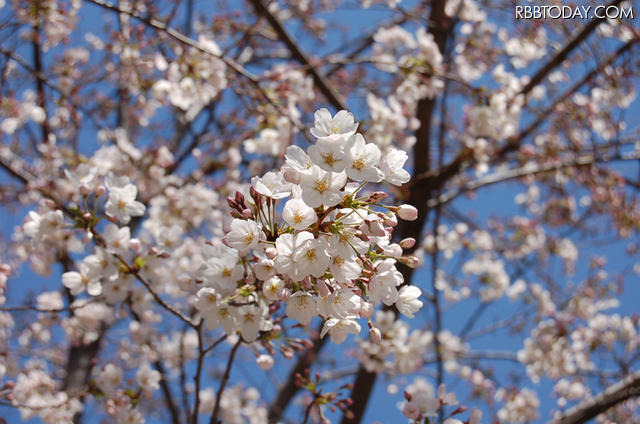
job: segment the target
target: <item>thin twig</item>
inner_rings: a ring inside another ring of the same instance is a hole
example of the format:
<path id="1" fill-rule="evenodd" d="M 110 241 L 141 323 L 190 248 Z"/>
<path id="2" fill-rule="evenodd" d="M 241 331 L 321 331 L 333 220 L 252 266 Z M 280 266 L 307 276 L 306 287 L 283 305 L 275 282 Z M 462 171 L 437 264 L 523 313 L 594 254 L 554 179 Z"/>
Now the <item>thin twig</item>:
<path id="1" fill-rule="evenodd" d="M 242 342 L 242 338 L 238 338 L 238 340 L 232 349 L 228 360 L 227 365 L 216 396 L 215 404 L 214 408 L 209 424 L 217 424 L 217 417 L 219 413 L 220 409 L 220 401 L 224 390 L 229 378 L 232 365 L 237 351 Z"/>

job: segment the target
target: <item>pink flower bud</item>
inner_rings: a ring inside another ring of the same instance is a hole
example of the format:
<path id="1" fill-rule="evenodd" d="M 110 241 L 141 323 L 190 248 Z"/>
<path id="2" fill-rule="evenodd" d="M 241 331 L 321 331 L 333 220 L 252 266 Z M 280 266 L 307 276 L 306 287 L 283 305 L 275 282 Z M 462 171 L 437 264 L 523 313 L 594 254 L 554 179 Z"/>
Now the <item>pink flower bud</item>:
<path id="1" fill-rule="evenodd" d="M 377 203 L 389 196 L 388 195 L 388 194 L 382 191 L 376 191 L 369 196 L 368 202 L 371 203 Z"/>
<path id="2" fill-rule="evenodd" d="M 298 184 L 300 181 L 300 174 L 295 170 L 291 168 L 287 168 L 284 172 L 284 179 L 288 182 L 295 184 Z"/>
<path id="3" fill-rule="evenodd" d="M 405 249 L 409 249 L 415 246 L 416 241 L 415 238 L 410 237 L 404 239 L 399 243 L 402 248 Z"/>
<path id="4" fill-rule="evenodd" d="M 372 342 L 377 345 L 380 345 L 381 341 L 381 333 L 379 329 L 375 327 L 372 327 L 369 331 L 369 335 Z"/>
<path id="5" fill-rule="evenodd" d="M 242 215 L 245 217 L 250 219 L 253 218 L 253 214 L 251 210 L 249 209 L 245 209 L 243 210 L 242 211 Z"/>
<path id="6" fill-rule="evenodd" d="M 245 283 L 248 284 L 253 284 L 255 282 L 255 278 L 253 274 L 249 274 L 245 279 Z"/>
<path id="7" fill-rule="evenodd" d="M 408 256 L 401 258 L 401 262 L 405 264 L 408 267 L 414 269 L 418 266 L 419 262 L 418 258 L 414 256 Z"/>
<path id="8" fill-rule="evenodd" d="M 241 192 L 237 191 L 236 190 L 235 197 L 235 202 L 239 205 L 244 205 L 245 203 L 245 198 L 243 194 Z"/>
<path id="9" fill-rule="evenodd" d="M 231 197 L 227 197 L 227 199 L 226 200 L 230 208 L 231 207 L 233 209 L 238 209 L 239 207 L 238 203 L 233 199 Z"/>
<path id="10" fill-rule="evenodd" d="M 103 196 L 106 192 L 106 188 L 104 186 L 100 185 L 96 190 L 96 194 L 98 197 Z"/>
<path id="11" fill-rule="evenodd" d="M 374 313 L 374 308 L 372 304 L 368 302 L 362 300 L 359 313 L 361 317 L 366 318 L 368 318 L 367 319 L 372 317 Z"/>
<path id="12" fill-rule="evenodd" d="M 286 302 L 290 299 L 291 295 L 291 293 L 289 289 L 287 288 L 283 288 L 278 292 L 278 296 L 282 301 Z"/>
<path id="13" fill-rule="evenodd" d="M 418 419 L 419 415 L 420 415 L 420 411 L 418 407 L 415 403 L 411 402 L 407 402 L 404 407 L 402 413 L 408 418 L 414 420 Z"/>
<path id="14" fill-rule="evenodd" d="M 134 252 L 139 253 L 141 249 L 141 244 L 140 240 L 136 238 L 132 238 L 129 243 L 129 246 Z"/>
<path id="15" fill-rule="evenodd" d="M 399 206 L 397 210 L 397 215 L 402 219 L 408 221 L 412 221 L 416 219 L 417 219 L 418 211 L 414 206 L 406 204 L 402 204 L 404 205 Z"/>
<path id="16" fill-rule="evenodd" d="M 265 249 L 265 253 L 268 259 L 274 259 L 277 255 L 278 253 L 276 248 L 272 247 L 269 247 Z"/>

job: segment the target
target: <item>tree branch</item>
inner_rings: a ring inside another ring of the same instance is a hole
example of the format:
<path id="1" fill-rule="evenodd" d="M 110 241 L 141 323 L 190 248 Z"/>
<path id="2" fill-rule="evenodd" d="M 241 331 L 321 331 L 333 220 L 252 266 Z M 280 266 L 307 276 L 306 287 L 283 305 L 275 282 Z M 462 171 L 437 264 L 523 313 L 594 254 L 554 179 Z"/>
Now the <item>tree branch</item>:
<path id="1" fill-rule="evenodd" d="M 640 395 L 640 371 L 636 371 L 619 382 L 612 385 L 606 389 L 600 394 L 587 400 L 563 413 L 558 417 L 548 422 L 548 424 L 582 424 L 594 418 L 598 415 L 605 412 L 609 409 L 629 399 Z"/>
<path id="2" fill-rule="evenodd" d="M 215 404 L 214 408 L 209 424 L 218 424 L 217 418 L 220 408 L 220 401 L 224 390 L 229 378 L 232 365 L 237 351 L 239 347 L 242 342 L 242 338 L 239 338 L 235 345 L 233 347 L 231 351 L 227 365 L 216 396 Z M 197 414 L 197 410 L 193 412 Z"/>
<path id="3" fill-rule="evenodd" d="M 330 87 L 329 83 L 324 76 L 319 73 L 316 67 L 312 66 L 309 59 L 299 46 L 288 33 L 282 24 L 275 15 L 271 13 L 261 0 L 250 0 L 257 13 L 264 16 L 275 31 L 280 39 L 287 47 L 290 51 L 294 59 L 304 66 L 311 75 L 315 84 L 331 104 L 338 110 L 346 110 L 347 108 L 336 92 Z"/>

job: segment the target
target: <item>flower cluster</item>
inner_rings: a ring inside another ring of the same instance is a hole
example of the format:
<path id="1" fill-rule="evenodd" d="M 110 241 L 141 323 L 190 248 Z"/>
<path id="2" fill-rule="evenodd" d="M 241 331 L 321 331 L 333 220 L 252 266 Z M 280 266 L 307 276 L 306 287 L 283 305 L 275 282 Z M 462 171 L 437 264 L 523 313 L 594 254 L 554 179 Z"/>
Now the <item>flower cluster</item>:
<path id="1" fill-rule="evenodd" d="M 406 402 L 400 404 L 403 413 L 412 423 L 425 422 L 429 422 L 429 417 L 435 417 L 448 406 L 457 406 L 458 402 L 456 395 L 452 392 L 447 393 L 445 385 L 441 383 L 436 393 L 432 386 L 422 377 L 418 377 L 414 379 L 413 383 L 407 386 L 404 392 Z M 482 411 L 477 409 L 473 409 L 470 414 L 467 424 L 479 424 L 482 417 Z M 443 421 L 443 424 L 462 424 L 463 421 L 450 417 Z M 466 408 L 462 407 L 453 411 L 450 415 L 453 416 L 466 410 Z"/>
<path id="2" fill-rule="evenodd" d="M 325 319 L 321 335 L 329 334 L 335 343 L 342 343 L 348 335 L 360 333 L 359 317 L 371 318 L 375 304 L 395 305 L 402 314 L 410 317 L 422 307 L 418 287 L 402 287 L 404 277 L 396 268 L 397 261 L 410 265 L 415 259 L 403 255 L 403 246 L 411 245 L 412 240 L 392 244 L 391 235 L 398 218 L 414 220 L 418 211 L 410 205 L 390 206 L 379 203 L 387 196 L 384 192 L 363 193 L 364 184 L 386 182 L 398 186 L 408 181 L 409 175 L 402 167 L 407 157 L 403 151 L 391 150 L 383 158 L 376 144 L 369 143 L 359 134 L 352 114 L 342 110 L 333 116 L 323 108 L 315 113 L 315 125 L 310 132 L 317 140 L 306 152 L 298 146 L 287 147 L 284 166 L 278 172 L 269 172 L 262 177 L 254 177 L 248 195 L 238 193 L 228 200 L 233 218 L 222 244 L 208 246 L 208 257 L 198 273 L 205 286 L 198 291 L 195 304 L 210 329 L 222 326 L 228 335 L 239 330 L 246 341 L 255 341 L 261 331 L 269 331 L 275 328 L 269 317 L 270 308 L 286 303 L 286 315 L 306 326 L 316 315 Z M 282 200 L 281 221 L 277 217 Z"/>

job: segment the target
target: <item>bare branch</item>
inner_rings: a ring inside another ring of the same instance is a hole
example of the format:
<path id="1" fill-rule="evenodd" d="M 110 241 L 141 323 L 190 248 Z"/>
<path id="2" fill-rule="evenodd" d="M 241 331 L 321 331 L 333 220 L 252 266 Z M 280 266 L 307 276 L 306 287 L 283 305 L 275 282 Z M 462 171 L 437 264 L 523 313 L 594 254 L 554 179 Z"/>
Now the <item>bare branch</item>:
<path id="1" fill-rule="evenodd" d="M 264 16 L 290 51 L 295 60 L 305 66 L 313 78 L 315 84 L 331 104 L 338 110 L 345 110 L 347 108 L 336 92 L 330 87 L 329 83 L 325 77 L 319 73 L 316 67 L 312 66 L 309 59 L 299 46 L 288 33 L 282 24 L 275 15 L 271 13 L 261 0 L 250 0 L 257 12 L 259 14 Z"/>
<path id="2" fill-rule="evenodd" d="M 242 342 L 240 337 L 233 347 L 231 351 L 227 365 L 216 396 L 215 404 L 213 412 L 209 424 L 217 424 L 217 417 L 219 413 L 220 407 L 220 401 L 224 390 L 229 378 L 232 365 L 237 351 Z M 197 414 L 197 410 L 193 412 Z"/>

